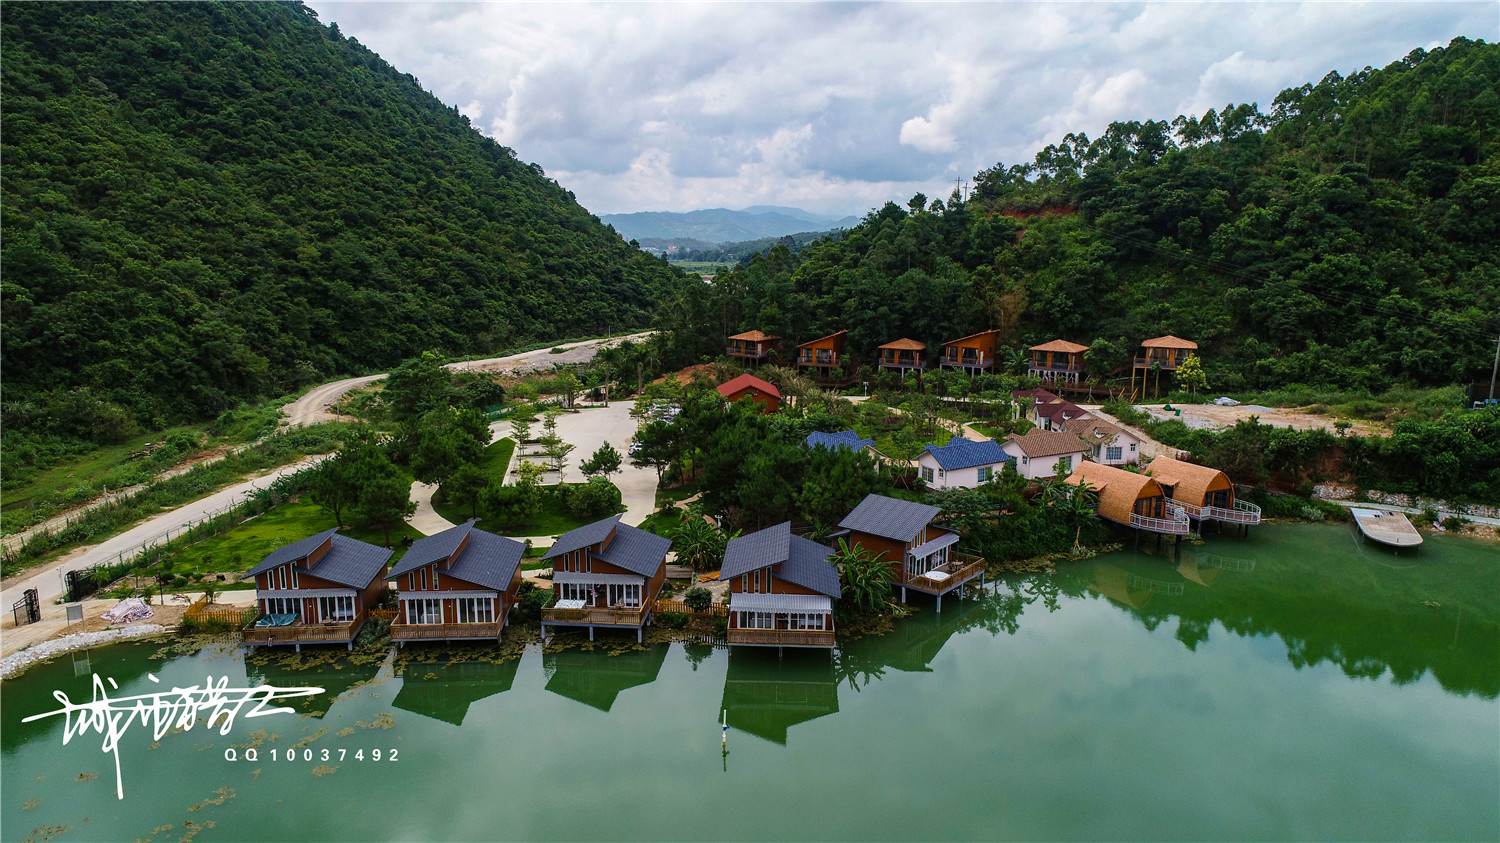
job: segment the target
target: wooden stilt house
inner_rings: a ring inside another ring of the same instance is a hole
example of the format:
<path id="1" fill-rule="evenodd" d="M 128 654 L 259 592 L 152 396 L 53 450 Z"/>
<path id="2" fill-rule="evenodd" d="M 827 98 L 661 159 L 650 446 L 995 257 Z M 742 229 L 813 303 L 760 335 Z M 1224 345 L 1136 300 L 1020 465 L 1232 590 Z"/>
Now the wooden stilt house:
<path id="1" fill-rule="evenodd" d="M 1222 471 L 1158 455 L 1149 465 L 1147 471 L 1170 499 L 1184 510 L 1192 520 L 1214 520 L 1239 525 L 1250 526 L 1260 524 L 1261 512 L 1258 506 L 1237 499 L 1233 484 Z"/>
<path id="2" fill-rule="evenodd" d="M 1097 514 L 1102 518 L 1137 530 L 1166 535 L 1186 535 L 1189 531 L 1189 520 L 1186 511 L 1167 499 L 1160 486 L 1149 476 L 1093 462 L 1082 462 L 1064 482 L 1075 486 L 1086 482 L 1098 496 Z"/>

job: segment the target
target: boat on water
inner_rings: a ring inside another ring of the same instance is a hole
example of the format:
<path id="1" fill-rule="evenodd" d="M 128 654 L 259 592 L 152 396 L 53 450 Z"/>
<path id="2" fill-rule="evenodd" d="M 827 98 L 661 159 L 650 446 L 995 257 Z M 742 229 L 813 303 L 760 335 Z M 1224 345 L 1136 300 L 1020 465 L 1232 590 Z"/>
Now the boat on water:
<path id="1" fill-rule="evenodd" d="M 1419 547 L 1423 541 L 1422 536 L 1403 512 L 1358 508 L 1350 508 L 1359 531 L 1368 539 L 1395 548 Z"/>

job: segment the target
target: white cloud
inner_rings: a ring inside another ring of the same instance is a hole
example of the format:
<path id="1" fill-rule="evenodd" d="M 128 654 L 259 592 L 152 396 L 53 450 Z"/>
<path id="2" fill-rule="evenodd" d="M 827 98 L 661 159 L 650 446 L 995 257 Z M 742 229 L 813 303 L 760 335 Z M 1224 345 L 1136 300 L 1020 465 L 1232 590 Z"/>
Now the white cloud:
<path id="1" fill-rule="evenodd" d="M 346 3 L 312 0 L 322 20 L 359 39 L 528 161 L 537 161 L 595 213 L 786 203 L 817 211 L 858 213 L 918 191 L 946 197 L 955 180 L 998 162 L 1017 163 L 1071 130 L 1096 135 L 1112 120 L 1166 119 L 1234 102 L 1259 101 L 1263 108 L 1285 87 L 1398 59 L 1415 47 L 1445 43 L 1456 35 L 1493 39 L 1493 7 L 1474 3 L 1379 3 L 757 4 Z"/>

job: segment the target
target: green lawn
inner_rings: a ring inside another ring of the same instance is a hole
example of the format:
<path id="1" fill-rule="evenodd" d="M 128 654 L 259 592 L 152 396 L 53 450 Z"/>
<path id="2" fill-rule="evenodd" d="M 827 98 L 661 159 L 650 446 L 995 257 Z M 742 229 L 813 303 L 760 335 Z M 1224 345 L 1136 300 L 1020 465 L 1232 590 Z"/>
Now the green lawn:
<path id="1" fill-rule="evenodd" d="M 683 522 L 684 510 L 680 508 L 674 508 L 665 513 L 657 512 L 650 515 L 638 526 L 643 530 L 671 539 L 677 529 Z"/>
<path id="2" fill-rule="evenodd" d="M 999 441 L 1003 441 L 1008 435 L 1004 430 L 996 428 L 977 422 L 971 422 L 968 426 L 989 438 Z"/>
<path id="3" fill-rule="evenodd" d="M 549 492 L 545 494 L 537 516 L 520 523 L 511 523 L 497 520 L 480 505 L 478 510 L 480 528 L 503 535 L 556 536 L 599 519 L 596 518 L 580 518 L 570 513 L 563 502 L 549 491 L 556 487 L 546 487 Z M 456 524 L 465 522 L 472 516 L 469 506 L 446 502 L 440 489 L 433 497 L 433 508 L 439 515 Z"/>
<path id="4" fill-rule="evenodd" d="M 700 490 L 700 484 L 693 482 L 669 488 L 659 487 L 655 496 L 655 506 L 660 509 L 667 502 L 678 502 L 697 494 Z"/>
<path id="5" fill-rule="evenodd" d="M 199 573 L 242 573 L 258 563 L 273 550 L 335 526 L 333 515 L 321 507 L 304 499 L 295 502 L 284 503 L 232 529 L 224 534 L 184 548 L 170 557 L 173 575 Z M 385 545 L 386 537 L 383 530 L 354 527 L 342 531 L 345 535 L 378 545 Z M 393 562 L 405 551 L 400 541 L 405 537 L 420 538 L 421 534 L 406 524 L 391 528 L 390 539 L 396 550 Z"/>
<path id="6" fill-rule="evenodd" d="M 496 441 L 486 447 L 483 458 L 479 467 L 490 475 L 503 477 L 510 463 L 516 447 L 516 442 L 512 439 L 507 437 Z"/>
<path id="7" fill-rule="evenodd" d="M 8 514 L 17 508 L 54 500 L 76 504 L 85 502 L 99 494 L 103 484 L 115 488 L 141 482 L 161 470 L 137 471 L 134 463 L 144 463 L 144 459 L 131 460 L 131 456 L 141 451 L 150 443 L 160 443 L 168 436 L 179 432 L 199 437 L 204 431 L 204 426 L 180 427 L 138 436 L 116 445 L 101 446 L 87 453 L 65 459 L 46 468 L 27 474 L 8 465 L 3 497 L 3 508 Z M 76 489 L 76 494 L 67 494 Z"/>

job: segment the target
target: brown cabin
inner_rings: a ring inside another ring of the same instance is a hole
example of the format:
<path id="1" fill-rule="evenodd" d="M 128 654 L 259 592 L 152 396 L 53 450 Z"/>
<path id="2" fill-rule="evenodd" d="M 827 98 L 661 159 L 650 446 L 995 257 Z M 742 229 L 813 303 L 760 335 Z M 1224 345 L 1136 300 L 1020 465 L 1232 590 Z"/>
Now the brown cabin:
<path id="1" fill-rule="evenodd" d="M 907 338 L 902 338 L 878 347 L 880 369 L 897 371 L 903 375 L 909 371 L 923 372 L 928 365 L 925 356 L 926 344 Z"/>
<path id="2" fill-rule="evenodd" d="M 1162 489 L 1151 477 L 1098 463 L 1085 461 L 1081 463 L 1064 482 L 1076 486 L 1086 482 L 1098 496 L 1097 514 L 1102 518 L 1122 525 L 1152 532 L 1174 535 L 1186 535 L 1189 530 L 1188 518 L 1183 510 L 1168 501 Z"/>
<path id="3" fill-rule="evenodd" d="M 939 366 L 963 369 L 970 374 L 994 371 L 998 342 L 998 330 L 990 330 L 944 343 Z"/>
<path id="4" fill-rule="evenodd" d="M 779 337 L 766 334 L 757 329 L 728 337 L 727 356 L 758 364 L 772 356 L 779 348 Z"/>
<path id="5" fill-rule="evenodd" d="M 778 411 L 781 398 L 779 390 L 768 382 L 748 374 L 742 374 L 717 387 L 717 391 L 731 404 L 746 398 L 760 405 L 764 414 L 772 414 Z"/>
<path id="6" fill-rule="evenodd" d="M 1249 525 L 1259 524 L 1261 511 L 1255 505 L 1236 500 L 1233 484 L 1222 471 L 1158 455 L 1146 468 L 1167 497 L 1183 508 L 1191 518 L 1202 520 L 1216 520 Z"/>
<path id="7" fill-rule="evenodd" d="M 829 560 L 833 549 L 790 533 L 790 521 L 729 541 L 719 577 L 730 585 L 729 627 L 725 638 L 730 645 L 831 648 L 834 644 L 833 602 L 840 598 L 839 572 Z"/>
<path id="8" fill-rule="evenodd" d="M 845 367 L 845 345 L 847 330 L 841 330 L 833 334 L 798 345 L 797 368 L 814 368 L 820 375 L 826 375 L 834 369 Z"/>
<path id="9" fill-rule="evenodd" d="M 846 531 L 851 547 L 861 548 L 890 562 L 894 584 L 901 589 L 904 603 L 908 588 L 937 597 L 937 611 L 941 613 L 941 597 L 948 592 L 959 589 L 971 579 L 982 578 L 984 563 L 982 558 L 957 552 L 954 546 L 959 539 L 958 533 L 933 524 L 940 511 L 938 507 L 870 493 L 839 524 L 840 529 Z"/>
<path id="10" fill-rule="evenodd" d="M 1032 358 L 1028 373 L 1044 381 L 1059 381 L 1075 383 L 1081 379 L 1084 360 L 1083 355 L 1090 347 L 1059 339 L 1029 348 Z"/>
<path id="11" fill-rule="evenodd" d="M 1192 354 L 1196 352 L 1198 346 L 1195 342 L 1169 335 L 1142 341 L 1140 353 L 1133 359 L 1132 374 L 1132 389 L 1137 372 L 1139 370 L 1144 393 L 1146 377 L 1154 366 L 1159 371 L 1174 372 Z"/>
<path id="12" fill-rule="evenodd" d="M 477 529 L 472 521 L 423 538 L 414 543 L 387 577 L 396 582 L 399 609 L 391 627 L 392 638 L 401 646 L 410 641 L 435 640 L 440 641 L 498 639 L 515 604 L 522 578 L 520 565 L 525 546 L 519 542 Z"/>
<path id="13" fill-rule="evenodd" d="M 587 627 L 592 641 L 595 628 L 634 628 L 640 642 L 643 628 L 650 616 L 653 602 L 666 578 L 666 556 L 671 544 L 670 540 L 619 522 L 622 516 L 616 515 L 563 533 L 542 558 L 553 563 L 555 604 L 543 611 L 542 624 L 544 637 L 548 626 Z"/>
<path id="14" fill-rule="evenodd" d="M 391 550 L 338 534 L 335 528 L 277 549 L 240 578 L 255 580 L 257 607 L 261 615 L 256 624 L 242 631 L 243 642 L 250 646 L 294 645 L 299 651 L 303 643 L 342 643 L 352 649 L 352 643 L 387 586 L 384 577 Z"/>

